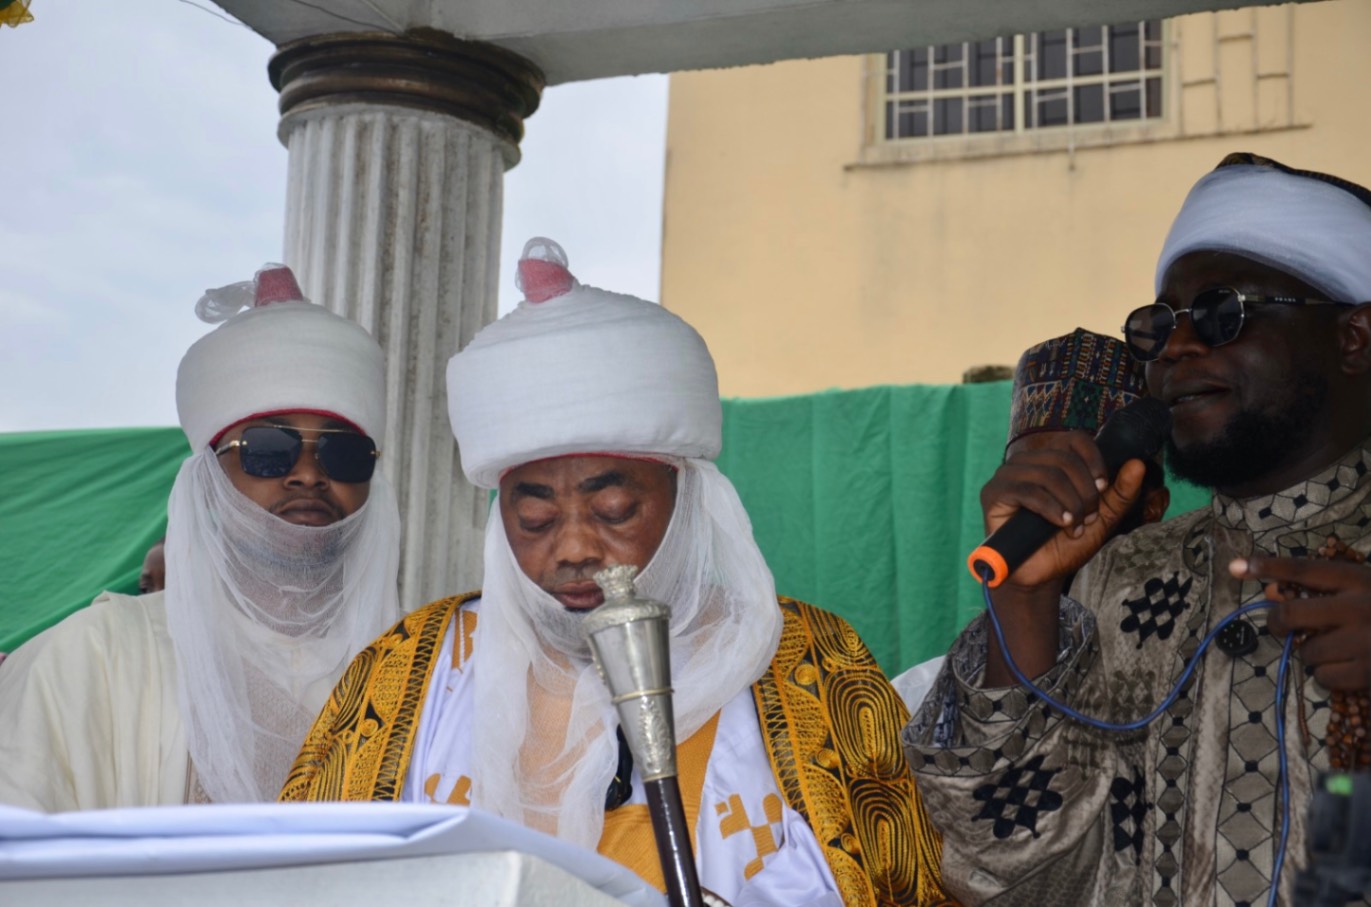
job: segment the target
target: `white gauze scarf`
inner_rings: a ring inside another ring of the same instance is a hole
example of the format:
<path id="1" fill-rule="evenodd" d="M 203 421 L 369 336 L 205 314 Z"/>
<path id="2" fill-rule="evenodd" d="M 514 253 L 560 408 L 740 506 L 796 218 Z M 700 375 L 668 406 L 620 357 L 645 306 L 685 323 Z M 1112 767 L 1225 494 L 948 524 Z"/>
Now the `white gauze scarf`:
<path id="1" fill-rule="evenodd" d="M 379 472 L 373 477 L 367 502 L 347 518 L 325 527 L 296 526 L 269 513 L 235 489 L 211 450 L 205 448 L 181 465 L 168 505 L 166 609 L 179 672 L 179 701 L 192 763 L 201 786 L 214 802 L 273 801 L 307 731 L 350 658 L 400 616 L 396 584 L 400 532 L 398 511 L 389 484 Z"/>
<path id="2" fill-rule="evenodd" d="M 605 794 L 617 764 L 616 713 L 580 636 L 580 618 L 528 579 L 516 563 L 495 502 L 486 530 L 485 576 L 473 675 L 477 715 L 472 732 L 473 805 L 594 850 L 603 830 Z M 691 736 L 732 698 L 763 675 L 779 643 L 783 619 L 776 600 L 774 580 L 752 536 L 750 522 L 731 483 L 707 460 L 667 460 L 680 468 L 674 512 L 663 541 L 637 581 L 638 594 L 670 605 L 675 722 L 678 744 Z"/>

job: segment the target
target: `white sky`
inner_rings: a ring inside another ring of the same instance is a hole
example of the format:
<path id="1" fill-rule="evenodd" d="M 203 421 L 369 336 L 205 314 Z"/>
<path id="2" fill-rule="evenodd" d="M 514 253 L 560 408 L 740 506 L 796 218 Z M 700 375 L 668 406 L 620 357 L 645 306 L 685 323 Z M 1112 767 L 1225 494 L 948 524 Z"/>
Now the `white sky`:
<path id="1" fill-rule="evenodd" d="M 117 2 L 33 0 L 34 23 L 0 30 L 0 315 L 0 432 L 175 424 L 175 366 L 190 342 L 210 328 L 194 318 L 193 305 L 204 289 L 249 278 L 262 263 L 281 258 L 287 154 L 276 138 L 276 95 L 265 76 L 272 45 L 252 32 L 177 0 L 121 0 Z M 559 86 L 545 91 L 539 111 L 527 122 L 522 162 L 506 176 L 500 295 L 502 311 L 514 303 L 513 264 L 526 238 L 549 235 L 566 247 L 575 274 L 587 283 L 652 299 L 658 297 L 667 82 L 662 75 Z"/>

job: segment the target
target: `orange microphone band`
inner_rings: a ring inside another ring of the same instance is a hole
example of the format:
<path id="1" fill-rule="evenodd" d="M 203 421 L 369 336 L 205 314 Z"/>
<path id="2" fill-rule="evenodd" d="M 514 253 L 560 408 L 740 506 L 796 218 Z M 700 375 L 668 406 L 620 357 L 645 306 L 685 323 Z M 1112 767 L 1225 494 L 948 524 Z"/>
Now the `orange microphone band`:
<path id="1" fill-rule="evenodd" d="M 972 575 L 978 582 L 984 580 L 984 573 L 988 570 L 991 574 L 987 584 L 992 588 L 997 587 L 1007 579 L 1010 573 L 1010 569 L 1003 555 L 998 551 L 986 545 L 981 545 L 972 551 L 967 560 L 967 565 Z"/>

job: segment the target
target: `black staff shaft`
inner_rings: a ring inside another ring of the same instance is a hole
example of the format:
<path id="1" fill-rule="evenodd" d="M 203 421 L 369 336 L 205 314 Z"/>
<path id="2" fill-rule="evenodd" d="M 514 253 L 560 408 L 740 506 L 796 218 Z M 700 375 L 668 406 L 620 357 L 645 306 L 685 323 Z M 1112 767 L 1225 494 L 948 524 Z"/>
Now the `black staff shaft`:
<path id="1" fill-rule="evenodd" d="M 677 777 L 671 776 L 644 782 L 654 834 L 671 907 L 704 907 Z"/>

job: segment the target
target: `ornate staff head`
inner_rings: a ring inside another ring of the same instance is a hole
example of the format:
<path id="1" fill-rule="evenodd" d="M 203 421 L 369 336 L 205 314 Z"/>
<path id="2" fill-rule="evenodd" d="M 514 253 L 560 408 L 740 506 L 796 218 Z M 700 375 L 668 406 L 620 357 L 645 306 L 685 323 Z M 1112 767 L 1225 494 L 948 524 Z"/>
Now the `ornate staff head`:
<path id="1" fill-rule="evenodd" d="M 593 577 L 605 594 L 605 602 L 584 618 L 582 632 L 590 646 L 597 669 L 610 692 L 625 737 L 644 781 L 676 776 L 676 753 L 670 665 L 669 630 L 670 607 L 659 602 L 638 598 L 633 584 L 638 567 L 626 565 L 607 568 Z"/>

